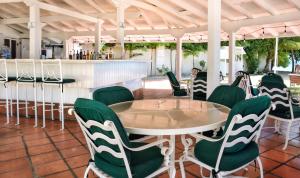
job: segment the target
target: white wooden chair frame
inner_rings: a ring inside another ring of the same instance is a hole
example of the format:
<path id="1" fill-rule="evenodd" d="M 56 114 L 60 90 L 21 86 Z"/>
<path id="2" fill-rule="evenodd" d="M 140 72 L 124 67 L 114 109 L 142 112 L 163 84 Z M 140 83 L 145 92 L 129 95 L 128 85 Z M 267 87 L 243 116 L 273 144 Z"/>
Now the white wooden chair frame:
<path id="1" fill-rule="evenodd" d="M 46 117 L 45 113 L 50 110 L 46 110 L 45 106 L 47 105 L 45 101 L 45 87 L 50 85 L 51 89 L 51 105 L 50 103 L 51 109 L 50 108 L 51 113 L 51 117 L 53 121 L 54 119 L 54 115 L 53 111 L 56 110 L 52 107 L 54 106 L 53 101 L 53 86 L 58 86 L 60 89 L 60 102 L 58 112 L 59 110 L 59 118 L 61 122 L 61 130 L 65 129 L 64 128 L 64 107 L 65 109 L 64 102 L 64 98 L 63 81 L 63 77 L 61 60 L 60 59 L 57 59 L 53 60 L 41 60 L 42 86 L 42 91 L 43 119 L 43 126 L 41 127 L 45 128 L 46 126 L 46 120 L 45 122 Z M 57 66 L 58 68 L 59 74 L 57 74 L 53 71 L 49 71 L 46 66 Z M 50 81 L 47 79 L 55 79 L 55 81 Z"/>
<path id="2" fill-rule="evenodd" d="M 251 89 L 252 85 L 250 83 L 250 76 L 249 76 L 245 74 L 240 74 L 237 76 L 242 76 L 242 78 L 240 82 L 239 83 L 238 87 L 242 88 L 245 91 L 246 95 L 246 99 L 248 99 L 254 97 L 252 94 Z"/>
<path id="3" fill-rule="evenodd" d="M 201 92 L 207 94 L 207 82 L 203 80 L 199 79 L 200 80 L 195 80 L 195 79 L 192 75 L 191 90 L 191 99 L 193 99 L 195 91 L 196 92 Z M 198 87 L 202 87 L 201 88 L 195 89 L 193 89 Z M 203 88 L 206 90 L 201 89 Z"/>
<path id="4" fill-rule="evenodd" d="M 281 134 L 280 127 L 280 122 L 284 122 L 288 123 L 286 135 L 285 133 L 285 143 L 283 148 L 281 149 L 285 150 L 287 148 L 289 140 L 290 130 L 293 123 L 298 121 L 299 123 L 300 121 L 300 117 L 296 118 L 294 116 L 293 109 L 292 105 L 296 103 L 292 103 L 290 93 L 287 88 L 285 88 L 282 90 L 277 88 L 269 89 L 263 86 L 262 85 L 259 89 L 260 91 L 260 95 L 266 95 L 270 97 L 272 101 L 272 103 L 275 107 L 278 105 L 282 105 L 289 108 L 290 109 L 291 119 L 283 118 L 269 114 L 269 117 L 275 120 L 274 129 L 275 127 L 275 133 Z M 280 101 L 273 102 L 273 101 L 275 98 L 279 98 L 286 101 L 287 103 Z M 273 95 L 269 94 L 274 92 L 277 92 L 283 94 L 281 95 L 277 94 Z M 262 91 L 265 90 L 266 92 Z"/>
<path id="5" fill-rule="evenodd" d="M 38 125 L 37 110 L 37 90 L 36 73 L 35 60 L 33 59 L 15 59 L 16 75 L 16 93 L 17 117 L 17 121 L 16 125 L 19 125 L 20 123 L 19 114 L 19 110 L 24 108 L 20 108 L 19 105 L 20 104 L 19 99 L 19 84 L 27 85 L 31 84 L 33 85 L 34 99 L 34 104 L 33 108 L 35 117 L 35 123 L 34 127 L 37 127 Z M 31 71 L 25 71 L 20 67 L 19 63 L 23 63 L 27 65 L 31 65 L 32 69 L 32 73 L 28 73 Z M 27 88 L 26 91 L 26 97 L 25 106 L 26 116 L 28 119 L 28 107 Z"/>
<path id="6" fill-rule="evenodd" d="M 180 166 L 182 178 L 186 178 L 185 174 L 183 162 L 190 161 L 200 166 L 201 172 L 201 176 L 204 177 L 202 171 L 203 167 L 204 168 L 208 169 L 211 173 L 210 177 L 212 177 L 212 171 L 215 170 L 217 174 L 217 177 L 221 177 L 226 176 L 232 173 L 245 168 L 252 162 L 250 162 L 234 170 L 230 171 L 223 172 L 219 172 L 219 167 L 222 157 L 225 148 L 229 148 L 239 143 L 244 142 L 242 143 L 247 144 L 254 140 L 257 144 L 260 134 L 261 130 L 265 122 L 267 116 L 270 110 L 270 108 L 265 111 L 259 116 L 255 114 L 251 114 L 244 117 L 240 115 L 235 115 L 230 124 L 225 134 L 221 138 L 217 139 L 210 138 L 202 135 L 196 134 L 190 135 L 198 139 L 196 140 L 202 139 L 207 140 L 211 142 L 216 142 L 224 139 L 217 159 L 215 167 L 212 167 L 200 161 L 195 157 L 193 149 L 188 149 L 193 143 L 191 138 L 186 139 L 184 134 L 181 139 L 184 146 L 184 150 L 183 155 L 180 159 Z M 241 137 L 230 142 L 227 141 L 230 136 L 234 136 L 244 131 L 248 131 L 253 133 L 249 138 Z M 243 123 L 250 120 L 254 120 L 253 121 L 257 122 L 255 126 L 246 125 L 239 128 L 235 130 L 233 130 L 234 125 Z M 259 155 L 256 159 L 259 165 L 260 171 L 260 177 L 263 178 L 263 167 Z"/>
<path id="7" fill-rule="evenodd" d="M 10 118 L 9 104 L 8 89 L 7 82 L 8 84 L 8 75 L 6 59 L 0 59 L 0 66 L 3 67 L 4 70 L 4 74 L 0 73 L 0 83 L 3 84 L 3 85 L 5 89 L 5 97 L 6 95 L 5 101 L 5 105 L 4 105 L 6 108 L 6 124 L 9 124 Z M 2 104 L 1 106 L 3 106 Z"/>
<path id="8" fill-rule="evenodd" d="M 96 121 L 90 120 L 86 122 L 73 110 L 75 109 L 69 109 L 68 113 L 71 115 L 74 114 L 82 130 L 86 140 L 90 152 L 91 158 L 94 161 L 94 157 L 95 153 L 108 152 L 113 156 L 117 158 L 123 159 L 126 169 L 128 177 L 131 178 L 132 176 L 131 170 L 129 164 L 126 154 L 124 150 L 124 147 L 129 150 L 134 151 L 141 151 L 149 148 L 155 146 L 161 145 L 166 142 L 168 143 L 169 147 L 162 147 L 161 152 L 164 156 L 164 162 L 160 168 L 148 176 L 146 178 L 154 177 L 160 174 L 165 171 L 169 171 L 172 175 L 169 176 L 175 177 L 175 173 L 176 173 L 175 169 L 172 165 L 171 160 L 171 156 L 174 150 L 173 145 L 170 141 L 171 140 L 163 139 L 135 148 L 130 148 L 125 145 L 122 140 L 113 122 L 111 121 L 106 121 L 102 124 Z M 84 178 L 88 178 L 88 173 L 91 169 L 98 177 L 111 177 L 103 172 L 101 169 L 96 166 L 94 162 L 93 162 L 89 162 L 88 166 L 85 171 Z M 105 135 L 101 133 L 96 133 L 92 134 L 87 130 L 93 126 L 98 127 L 105 131 L 112 131 L 114 138 L 110 138 Z M 93 142 L 98 139 L 102 139 L 113 145 L 117 145 L 120 151 L 121 152 L 117 152 L 107 146 L 101 145 L 97 147 Z"/>

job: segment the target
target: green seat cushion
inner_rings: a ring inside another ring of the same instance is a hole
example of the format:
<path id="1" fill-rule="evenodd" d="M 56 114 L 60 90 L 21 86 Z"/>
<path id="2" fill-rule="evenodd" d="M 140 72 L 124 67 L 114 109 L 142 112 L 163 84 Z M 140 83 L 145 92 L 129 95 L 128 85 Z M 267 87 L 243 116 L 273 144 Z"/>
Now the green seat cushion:
<path id="1" fill-rule="evenodd" d="M 187 93 L 185 89 L 181 89 L 179 90 L 174 90 L 173 92 L 174 96 L 187 96 Z"/>
<path id="2" fill-rule="evenodd" d="M 251 87 L 252 93 L 255 97 L 256 96 L 259 94 L 259 90 L 260 89 L 256 88 Z"/>
<path id="3" fill-rule="evenodd" d="M 230 108 L 231 108 L 237 103 L 245 99 L 246 95 L 243 89 L 240 88 L 235 86 L 221 85 L 222 86 L 218 86 L 209 97 L 208 100 L 209 102 L 213 102 L 219 104 L 221 104 Z"/>
<path id="4" fill-rule="evenodd" d="M 59 81 L 56 79 L 49 79 L 51 78 L 47 79 L 43 82 L 46 83 L 57 83 L 61 84 L 62 82 L 62 84 L 73 83 L 75 82 L 75 79 L 65 78 L 61 81 Z"/>
<path id="5" fill-rule="evenodd" d="M 155 146 L 144 150 L 136 152 L 131 151 L 130 153 L 131 155 L 131 159 L 130 166 L 132 174 L 134 178 L 142 178 L 147 176 L 159 169 L 163 163 L 164 159 L 164 157 L 161 153 L 161 151 L 159 147 Z M 102 158 L 99 154 L 95 154 L 95 162 L 96 166 L 100 168 L 103 171 L 113 177 L 129 177 L 127 176 L 126 167 L 124 166 L 119 166 L 113 165 L 108 162 Z M 146 144 L 144 143 L 135 143 L 131 142 L 133 147 L 138 147 Z"/>
<path id="6" fill-rule="evenodd" d="M 219 168 L 220 171 L 230 171 L 238 168 L 252 161 L 258 157 L 259 155 L 259 150 L 258 145 L 254 142 L 252 141 L 244 148 L 238 152 L 232 153 L 223 153 L 220 163 Z M 195 145 L 195 151 L 194 149 L 195 156 L 198 160 L 214 168 L 216 165 L 217 160 L 219 153 L 223 140 L 216 142 L 211 142 L 204 140 L 202 140 Z"/>
<path id="7" fill-rule="evenodd" d="M 101 102 L 107 105 L 109 105 L 122 102 L 130 101 L 134 100 L 134 98 L 130 90 L 124 87 L 120 86 L 114 86 L 110 87 L 102 88 L 96 90 L 93 94 L 93 99 L 97 101 Z"/>
<path id="8" fill-rule="evenodd" d="M 30 78 L 21 77 L 23 78 L 18 77 L 20 78 L 15 78 L 16 81 L 21 82 L 33 82 L 33 80 L 34 79 Z M 36 77 L 36 82 L 42 82 L 42 78 L 40 77 Z"/>
<path id="9" fill-rule="evenodd" d="M 285 119 L 291 119 L 291 113 L 289 108 L 285 108 L 287 109 L 276 110 L 276 108 L 274 111 L 270 111 L 270 115 L 271 115 Z M 296 105 L 292 105 L 293 113 L 294 114 L 294 118 L 299 118 L 300 116 L 300 107 Z"/>
<path id="10" fill-rule="evenodd" d="M 117 115 L 108 107 L 102 103 L 94 100 L 85 99 L 81 98 L 79 98 L 75 101 L 74 108 L 76 112 L 84 121 L 93 120 L 103 124 L 106 121 L 112 121 L 116 127 L 121 138 L 123 142 L 126 146 L 131 147 L 131 144 L 127 136 L 127 134 L 124 128 Z M 102 159 L 103 159 L 117 166 L 124 166 L 124 163 L 123 159 L 116 158 L 110 154 L 106 152 L 102 152 L 100 155 Z M 114 145 L 111 144 L 101 139 L 97 139 L 94 144 L 97 146 L 103 145 L 109 147 L 114 150 L 118 152 L 119 152 L 119 150 L 118 146 Z M 105 131 L 99 128 L 99 127 L 94 126 L 90 128 L 90 132 L 93 134 L 94 133 L 99 132 L 104 134 L 110 138 L 114 138 L 113 134 L 109 131 Z M 127 158 L 130 162 L 131 156 L 129 150 L 125 150 Z"/>

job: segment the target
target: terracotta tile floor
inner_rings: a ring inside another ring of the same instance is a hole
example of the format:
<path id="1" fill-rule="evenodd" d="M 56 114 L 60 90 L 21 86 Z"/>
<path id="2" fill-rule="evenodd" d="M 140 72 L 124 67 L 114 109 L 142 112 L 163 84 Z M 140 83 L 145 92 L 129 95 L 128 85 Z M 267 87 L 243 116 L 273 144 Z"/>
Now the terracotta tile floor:
<path id="1" fill-rule="evenodd" d="M 21 118 L 21 125 L 17 126 L 14 125 L 15 117 L 12 118 L 12 123 L 8 125 L 4 125 L 5 117 L 3 111 L 0 115 L 0 178 L 31 178 L 44 177 L 59 178 L 82 177 L 89 158 L 88 150 L 86 146 L 85 141 L 80 129 L 75 121 L 70 120 L 66 121 L 66 127 L 64 131 L 59 131 L 60 123 L 57 121 L 47 121 L 47 128 L 33 128 L 33 119 Z M 293 139 L 285 152 L 281 149 L 283 145 L 283 140 L 282 136 L 273 133 L 273 129 L 264 129 L 262 132 L 262 137 L 260 141 L 260 147 L 261 157 L 264 167 L 265 177 L 270 178 L 282 177 L 289 178 L 300 178 L 300 135 L 295 132 L 299 131 L 299 125 L 293 128 L 294 133 L 292 135 Z M 172 93 L 168 90 L 148 90 L 144 91 L 144 98 L 152 98 L 167 97 Z M 186 173 L 187 177 L 200 177 L 200 171 L 199 167 L 191 163 L 185 163 Z M 255 168 L 253 163 L 248 167 L 248 171 L 241 170 L 234 175 L 250 177 L 259 177 L 259 170 Z M 177 158 L 182 151 L 182 144 L 178 141 L 176 145 Z M 180 171 L 177 165 L 177 177 L 180 177 Z M 169 177 L 165 173 L 159 177 Z M 91 173 L 89 177 L 95 177 Z M 267 125 L 273 124 L 269 121 Z"/>

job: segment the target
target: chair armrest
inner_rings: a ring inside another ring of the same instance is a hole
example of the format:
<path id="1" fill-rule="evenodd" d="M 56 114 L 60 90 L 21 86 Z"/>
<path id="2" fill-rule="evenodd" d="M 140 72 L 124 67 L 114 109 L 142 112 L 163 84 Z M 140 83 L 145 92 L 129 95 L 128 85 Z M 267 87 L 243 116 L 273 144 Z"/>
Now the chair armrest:
<path id="1" fill-rule="evenodd" d="M 161 153 L 165 156 L 167 156 L 171 155 L 174 149 L 174 145 L 172 144 L 170 140 L 166 139 L 162 139 L 157 141 L 138 147 L 134 148 L 128 147 L 123 143 L 122 143 L 124 147 L 128 149 L 128 150 L 135 151 L 140 151 L 156 146 L 163 144 L 164 142 L 168 142 L 169 146 L 170 147 L 165 147 L 161 149 Z"/>

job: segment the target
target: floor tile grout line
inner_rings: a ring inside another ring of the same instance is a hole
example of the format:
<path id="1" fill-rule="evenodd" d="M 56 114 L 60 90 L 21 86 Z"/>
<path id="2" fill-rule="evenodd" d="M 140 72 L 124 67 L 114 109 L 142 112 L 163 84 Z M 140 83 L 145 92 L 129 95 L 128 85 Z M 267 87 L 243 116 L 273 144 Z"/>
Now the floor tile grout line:
<path id="1" fill-rule="evenodd" d="M 24 138 L 22 134 L 22 141 L 24 145 L 25 151 L 28 158 L 30 167 L 34 178 L 38 178 L 38 175 L 36 173 L 35 168 L 32 161 L 31 157 L 28 150 L 28 147 Z"/>
<path id="2" fill-rule="evenodd" d="M 68 168 L 68 169 L 71 173 L 73 176 L 73 177 L 77 178 L 77 176 L 71 167 L 63 156 L 63 155 L 59 149 L 57 147 L 51 138 L 48 134 L 49 133 L 45 132 L 48 138 L 53 145 L 56 150 L 62 159 L 64 163 L 65 163 Z M 64 171 L 59 171 L 62 172 Z"/>

